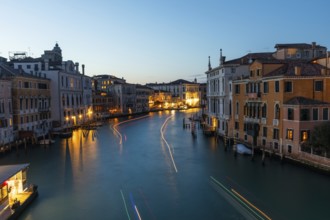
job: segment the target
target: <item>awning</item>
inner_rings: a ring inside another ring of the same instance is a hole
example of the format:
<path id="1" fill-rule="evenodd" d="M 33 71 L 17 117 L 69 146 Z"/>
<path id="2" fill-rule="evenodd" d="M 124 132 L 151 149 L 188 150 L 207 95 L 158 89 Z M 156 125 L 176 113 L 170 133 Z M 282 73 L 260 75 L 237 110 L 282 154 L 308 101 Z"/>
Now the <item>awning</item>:
<path id="1" fill-rule="evenodd" d="M 7 180 L 9 179 L 20 171 L 28 167 L 30 165 L 28 164 L 18 164 L 16 165 L 6 165 L 0 166 L 0 181 L 1 185 Z"/>

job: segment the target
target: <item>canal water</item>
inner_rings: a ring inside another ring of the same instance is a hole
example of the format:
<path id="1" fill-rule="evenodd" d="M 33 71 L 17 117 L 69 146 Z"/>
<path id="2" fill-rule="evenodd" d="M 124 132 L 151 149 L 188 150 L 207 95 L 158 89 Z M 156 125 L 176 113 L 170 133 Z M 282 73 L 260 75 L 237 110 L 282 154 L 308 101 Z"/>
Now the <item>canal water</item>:
<path id="1" fill-rule="evenodd" d="M 261 159 L 257 156 L 253 162 L 249 156 L 239 155 L 235 158 L 231 150 L 225 151 L 221 141 L 216 141 L 214 137 L 207 137 L 202 134 L 202 130 L 196 125 L 197 134 L 195 138 L 189 129 L 183 128 L 183 118 L 187 120 L 197 111 L 167 112 L 150 113 L 146 116 L 133 119 L 112 119 L 94 132 L 75 131 L 71 139 L 56 139 L 56 143 L 49 147 L 29 146 L 27 150 L 22 149 L 0 156 L 0 164 L 30 163 L 28 174 L 29 182 L 38 184 L 39 196 L 22 215 L 20 219 L 32 220 L 47 219 L 111 219 L 115 220 L 146 219 L 182 220 L 219 219 L 329 219 L 330 177 L 311 170 L 287 163 L 282 164 L 276 159 L 266 158 L 265 166 L 261 166 Z"/>

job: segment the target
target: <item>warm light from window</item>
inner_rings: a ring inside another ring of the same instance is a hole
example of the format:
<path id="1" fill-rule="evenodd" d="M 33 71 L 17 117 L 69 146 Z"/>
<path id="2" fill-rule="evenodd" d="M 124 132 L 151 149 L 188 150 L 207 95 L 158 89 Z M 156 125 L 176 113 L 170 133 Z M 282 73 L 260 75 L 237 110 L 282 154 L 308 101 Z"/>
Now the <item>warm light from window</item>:
<path id="1" fill-rule="evenodd" d="M 289 129 L 287 131 L 287 139 L 293 140 L 293 130 Z"/>
<path id="2" fill-rule="evenodd" d="M 308 139 L 308 132 L 307 131 L 303 131 L 302 134 L 302 139 L 303 141 L 307 141 Z"/>

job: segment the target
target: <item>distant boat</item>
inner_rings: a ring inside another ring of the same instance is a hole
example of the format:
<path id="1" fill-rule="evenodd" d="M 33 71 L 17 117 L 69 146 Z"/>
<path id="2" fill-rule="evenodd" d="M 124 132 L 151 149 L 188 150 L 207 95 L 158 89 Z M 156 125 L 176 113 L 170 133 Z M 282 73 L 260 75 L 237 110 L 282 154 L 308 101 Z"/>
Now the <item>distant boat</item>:
<path id="1" fill-rule="evenodd" d="M 250 155 L 252 154 L 252 150 L 245 146 L 246 145 L 241 144 L 237 144 L 237 145 L 236 149 L 237 153 L 242 154 L 246 154 Z"/>
<path id="2" fill-rule="evenodd" d="M 55 140 L 49 139 L 43 139 L 39 141 L 39 144 L 42 145 L 49 145 L 55 143 Z"/>

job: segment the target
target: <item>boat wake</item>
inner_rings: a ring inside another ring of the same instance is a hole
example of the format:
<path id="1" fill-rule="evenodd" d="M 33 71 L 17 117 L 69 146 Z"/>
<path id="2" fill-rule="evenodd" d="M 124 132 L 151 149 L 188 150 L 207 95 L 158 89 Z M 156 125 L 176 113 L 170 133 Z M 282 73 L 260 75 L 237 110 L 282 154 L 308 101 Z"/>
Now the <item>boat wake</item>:
<path id="1" fill-rule="evenodd" d="M 178 172 L 175 162 L 173 157 L 172 152 L 169 145 L 164 136 L 164 130 L 166 129 L 164 129 L 166 125 L 167 124 L 169 119 L 173 117 L 174 116 L 169 116 L 165 121 L 162 126 L 160 130 L 161 135 L 162 139 L 165 143 L 168 149 L 170 156 L 170 157 L 172 161 L 173 166 L 176 172 Z"/>

